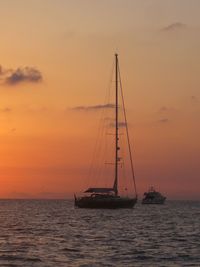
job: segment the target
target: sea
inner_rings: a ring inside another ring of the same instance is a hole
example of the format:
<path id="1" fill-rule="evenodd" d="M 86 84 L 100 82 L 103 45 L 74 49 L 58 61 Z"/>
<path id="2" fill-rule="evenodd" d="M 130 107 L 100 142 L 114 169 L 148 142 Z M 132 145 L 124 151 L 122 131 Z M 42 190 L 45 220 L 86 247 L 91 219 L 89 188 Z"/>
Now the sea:
<path id="1" fill-rule="evenodd" d="M 200 202 L 196 201 L 168 201 L 163 205 L 143 205 L 139 203 L 132 209 L 101 210 L 79 209 L 74 207 L 73 200 L 0 200 L 0 266 L 4 267 L 9 266 L 9 267 L 20 266 L 27 267 L 31 266 L 36 267 L 107 267 L 113 266 L 126 267 L 143 267 L 148 266 L 152 267 L 179 266 L 200 266 Z"/>

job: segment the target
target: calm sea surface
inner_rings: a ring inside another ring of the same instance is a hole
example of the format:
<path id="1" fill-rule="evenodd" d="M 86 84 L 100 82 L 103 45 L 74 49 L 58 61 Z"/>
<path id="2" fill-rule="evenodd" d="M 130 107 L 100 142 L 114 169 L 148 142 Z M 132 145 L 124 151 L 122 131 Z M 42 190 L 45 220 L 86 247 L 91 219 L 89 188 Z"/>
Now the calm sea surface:
<path id="1" fill-rule="evenodd" d="M 98 210 L 76 209 L 73 205 L 73 201 L 63 200 L 0 200 L 0 266 L 21 266 L 26 267 L 30 266 L 41 267 L 45 266 L 54 267 L 64 266 L 75 267 L 80 266 L 84 267 L 89 266 L 118 266 L 122 267 L 129 266 L 141 267 L 148 266 L 200 266 L 200 202 L 169 201 L 163 206 L 150 205 L 148 206 L 137 204 L 134 209 L 108 210 Z"/>

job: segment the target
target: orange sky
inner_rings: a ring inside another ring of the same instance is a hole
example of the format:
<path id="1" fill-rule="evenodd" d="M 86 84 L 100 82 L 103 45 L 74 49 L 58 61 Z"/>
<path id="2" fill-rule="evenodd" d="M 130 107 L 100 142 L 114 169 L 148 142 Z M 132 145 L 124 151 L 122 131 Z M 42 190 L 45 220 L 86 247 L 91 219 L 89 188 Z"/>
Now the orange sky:
<path id="1" fill-rule="evenodd" d="M 44 1 L 34 0 L 24 1 L 1 0 L 0 5 L 1 39 L 0 46 L 0 148 L 0 197 L 68 197 L 82 188 L 90 164 L 98 126 L 99 112 L 72 109 L 79 106 L 89 107 L 103 104 L 110 77 L 115 51 L 119 53 L 121 71 L 130 128 L 131 142 L 134 146 L 134 162 L 138 189 L 140 196 L 152 185 L 170 198 L 197 199 L 200 195 L 200 169 L 199 165 L 200 151 L 200 92 L 200 77 L 199 73 L 200 55 L 199 51 L 200 35 L 199 1 L 195 0 L 190 1 L 180 0 L 166 1 L 137 1 L 129 0 L 91 1 L 64 1 L 60 0 Z"/>

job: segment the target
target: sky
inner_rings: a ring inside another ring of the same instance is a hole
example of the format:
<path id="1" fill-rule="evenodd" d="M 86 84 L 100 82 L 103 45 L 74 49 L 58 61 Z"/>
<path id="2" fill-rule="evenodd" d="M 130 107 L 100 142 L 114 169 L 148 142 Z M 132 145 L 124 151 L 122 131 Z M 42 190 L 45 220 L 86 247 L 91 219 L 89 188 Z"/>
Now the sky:
<path id="1" fill-rule="evenodd" d="M 199 14 L 200 4 L 199 0 L 170 0 L 166 1 L 154 0 L 100 0 L 50 0 L 46 1 L 32 0 L 0 0 L 1 41 L 0 46 L 0 194 L 0 198 L 61 198 L 70 197 L 84 188 L 84 180 L 87 175 L 91 160 L 97 134 L 99 114 L 101 108 L 89 108 L 103 105 L 113 63 L 115 52 L 119 53 L 119 59 L 129 125 L 131 143 L 133 147 L 134 165 L 139 198 L 152 185 L 170 199 L 200 199 L 200 77 L 199 73 L 200 57 L 200 19 Z"/>

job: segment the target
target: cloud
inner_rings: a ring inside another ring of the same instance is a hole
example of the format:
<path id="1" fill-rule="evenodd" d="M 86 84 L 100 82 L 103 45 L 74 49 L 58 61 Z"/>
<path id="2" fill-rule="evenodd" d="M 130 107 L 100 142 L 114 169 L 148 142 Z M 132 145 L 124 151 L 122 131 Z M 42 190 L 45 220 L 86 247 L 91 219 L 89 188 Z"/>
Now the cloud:
<path id="1" fill-rule="evenodd" d="M 160 31 L 165 32 L 173 32 L 186 29 L 187 25 L 186 27 L 186 24 L 180 22 L 177 22 L 170 24 L 167 26 L 160 29 Z"/>
<path id="2" fill-rule="evenodd" d="M 196 104 L 199 103 L 199 100 L 197 96 L 192 95 L 190 98 L 192 102 L 192 103 Z"/>
<path id="3" fill-rule="evenodd" d="M 157 112 L 156 110 L 156 113 L 161 114 L 167 114 L 169 115 L 176 114 L 178 111 L 179 110 L 173 107 L 161 106 Z"/>
<path id="4" fill-rule="evenodd" d="M 161 118 L 157 120 L 157 122 L 162 124 L 170 122 L 168 121 L 170 120 L 166 117 L 164 116 L 168 116 L 172 113 L 170 112 L 174 110 L 173 109 L 166 106 L 162 106 L 157 112 L 159 114 L 159 118 L 161 115 Z"/>
<path id="5" fill-rule="evenodd" d="M 1 65 L 0 68 L 0 80 L 4 83 L 8 85 L 16 85 L 23 82 L 29 82 L 34 83 L 41 82 L 43 78 L 41 72 L 35 68 L 33 67 L 28 67 L 28 66 L 21 68 L 20 67 L 15 70 L 11 69 L 4 69 Z"/>
<path id="6" fill-rule="evenodd" d="M 17 129 L 15 128 L 11 128 L 10 131 L 11 132 L 13 133 L 16 132 Z"/>
<path id="7" fill-rule="evenodd" d="M 69 31 L 66 31 L 64 35 L 65 39 L 70 40 L 68 39 L 72 39 L 72 38 L 77 36 L 77 33 L 76 32 L 72 30 L 67 30 Z"/>
<path id="8" fill-rule="evenodd" d="M 159 110 L 158 112 L 162 113 L 165 112 L 166 112 L 170 109 L 168 107 L 164 106 L 162 106 Z"/>
<path id="9" fill-rule="evenodd" d="M 158 122 L 161 123 L 168 123 L 169 121 L 169 119 L 167 118 L 161 118 L 163 119 L 159 119 Z"/>
<path id="10" fill-rule="evenodd" d="M 72 108 L 72 110 L 83 111 L 94 111 L 102 109 L 110 109 L 115 108 L 115 105 L 113 104 L 107 104 L 103 105 L 99 104 L 100 105 L 88 106 L 79 106 Z"/>
<path id="11" fill-rule="evenodd" d="M 11 108 L 7 107 L 5 108 L 0 109 L 0 112 L 5 113 L 9 113 L 13 110 Z"/>
<path id="12" fill-rule="evenodd" d="M 7 77 L 6 78 L 5 82 L 10 85 L 15 85 L 22 82 L 34 82 L 32 83 L 40 82 L 42 80 L 42 76 L 40 72 L 36 69 L 31 67 L 26 67 L 24 68 L 19 68 L 14 71 Z"/>
<path id="13" fill-rule="evenodd" d="M 179 108 L 165 106 L 161 106 L 155 113 L 155 114 L 157 118 L 157 120 L 156 118 L 157 123 L 163 124 L 171 122 L 180 118 L 181 110 L 177 109 Z"/>

